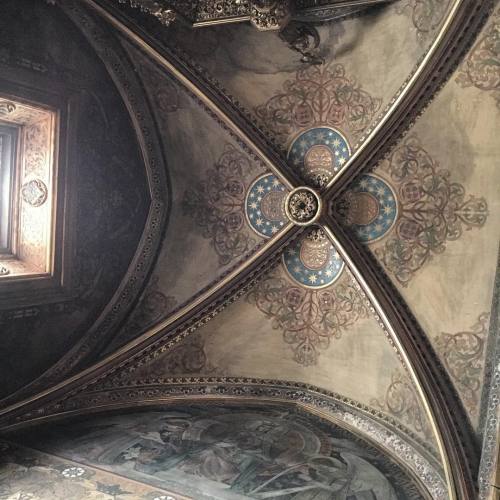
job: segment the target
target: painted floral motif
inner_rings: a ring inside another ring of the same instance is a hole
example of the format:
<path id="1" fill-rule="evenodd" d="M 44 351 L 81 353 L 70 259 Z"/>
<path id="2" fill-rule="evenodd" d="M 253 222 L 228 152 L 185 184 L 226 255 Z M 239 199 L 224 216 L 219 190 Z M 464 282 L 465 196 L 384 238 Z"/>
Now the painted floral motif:
<path id="1" fill-rule="evenodd" d="M 202 373 L 205 375 L 215 375 L 219 374 L 221 370 L 214 367 L 208 358 L 205 346 L 205 338 L 195 332 L 187 337 L 175 347 L 164 354 L 137 369 L 134 374 L 135 379 L 139 380 L 144 379 L 158 379 L 166 377 L 196 375 Z M 130 375 L 124 374 L 125 378 Z"/>
<path id="2" fill-rule="evenodd" d="M 150 281 L 137 306 L 115 341 L 112 345 L 116 347 L 116 342 L 122 344 L 128 340 L 137 337 L 140 332 L 164 319 L 177 306 L 177 301 L 175 297 L 164 294 L 159 285 L 159 276 L 153 276 Z"/>
<path id="3" fill-rule="evenodd" d="M 291 281 L 280 268 L 256 285 L 248 294 L 247 300 L 258 308 L 267 318 L 271 319 L 273 328 L 283 331 L 283 340 L 292 347 L 295 361 L 305 366 L 311 366 L 317 363 L 320 352 L 326 350 L 329 346 L 332 338 L 340 338 L 344 331 L 355 323 L 358 319 L 368 317 L 369 312 L 366 303 L 357 283 L 350 273 L 345 271 L 333 287 L 319 289 L 307 289 L 298 284 Z"/>
<path id="4" fill-rule="evenodd" d="M 355 79 L 346 75 L 345 67 L 341 64 L 323 66 L 311 65 L 298 70 L 294 79 L 285 81 L 282 92 L 274 96 L 264 104 L 257 107 L 255 111 L 257 116 L 263 123 L 267 130 L 271 131 L 284 144 L 288 142 L 290 138 L 299 132 L 317 126 L 328 126 L 345 130 L 355 139 L 359 137 L 371 121 L 381 105 L 381 99 L 375 98 L 359 86 Z"/>
<path id="5" fill-rule="evenodd" d="M 421 406 L 420 399 L 414 386 L 407 375 L 401 371 L 397 371 L 392 374 L 392 379 L 383 400 L 372 399 L 371 406 L 378 408 L 382 411 L 389 414 L 410 427 L 427 438 L 431 438 L 432 432 Z"/>
<path id="6" fill-rule="evenodd" d="M 431 35 L 432 35 L 442 22 L 447 11 L 450 0 L 407 0 L 397 7 L 397 12 L 401 14 L 407 12 L 408 12 L 417 31 L 417 35 L 419 39 L 425 40 Z"/>
<path id="7" fill-rule="evenodd" d="M 205 181 L 197 183 L 184 194 L 183 207 L 185 214 L 190 215 L 201 228 L 203 237 L 211 240 L 213 246 L 219 257 L 219 265 L 226 265 L 234 259 L 243 255 L 256 245 L 256 239 L 249 234 L 246 226 L 244 209 L 247 187 L 243 180 L 245 176 L 252 168 L 252 164 L 244 155 L 231 145 L 228 144 L 214 168 L 208 169 Z"/>
<path id="8" fill-rule="evenodd" d="M 487 28 L 471 51 L 469 55 L 462 65 L 455 81 L 464 88 L 473 86 L 481 90 L 488 91 L 495 99 L 498 107 L 500 108 L 500 9 L 498 9 L 492 16 L 491 23 Z"/>
<path id="9" fill-rule="evenodd" d="M 450 181 L 450 171 L 441 168 L 438 164 L 422 146 L 418 138 L 413 136 L 408 138 L 380 166 L 380 170 L 388 174 L 397 191 L 399 202 L 399 215 L 395 227 L 383 246 L 376 249 L 375 253 L 389 272 L 393 274 L 400 284 L 406 287 L 415 274 L 420 269 L 435 255 L 443 253 L 446 248 L 447 242 L 454 241 L 460 238 L 464 230 L 483 227 L 487 219 L 488 209 L 486 199 L 471 195 L 467 197 L 463 185 Z"/>
<path id="10" fill-rule="evenodd" d="M 462 397 L 467 408 L 473 415 L 477 415 L 482 381 L 482 373 L 484 361 L 484 353 L 488 331 L 489 313 L 483 313 L 469 331 L 464 331 L 453 334 L 443 332 L 435 338 L 437 350 L 441 355 L 445 365 Z"/>
<path id="11" fill-rule="evenodd" d="M 65 468 L 62 472 L 62 475 L 67 478 L 75 478 L 83 476 L 85 473 L 85 469 L 84 469 L 80 467 L 67 467 L 69 468 Z"/>
<path id="12" fill-rule="evenodd" d="M 57 500 L 81 499 L 108 500 L 123 500 L 131 498 L 146 500 L 150 500 L 161 495 L 157 488 L 121 477 L 101 470 L 70 465 L 66 460 L 8 443 L 0 443 L 2 452 L 0 456 L 0 498 L 7 500 L 40 500 L 44 499 Z"/>

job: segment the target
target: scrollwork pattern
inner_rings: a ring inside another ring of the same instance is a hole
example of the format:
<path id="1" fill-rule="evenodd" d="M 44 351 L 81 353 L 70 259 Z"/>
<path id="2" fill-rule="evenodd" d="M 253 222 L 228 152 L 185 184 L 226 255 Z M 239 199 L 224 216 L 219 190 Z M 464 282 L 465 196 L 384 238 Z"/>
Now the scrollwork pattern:
<path id="1" fill-rule="evenodd" d="M 386 241 L 384 246 L 376 249 L 375 253 L 387 269 L 401 285 L 406 287 L 417 271 L 423 267 L 433 256 L 444 252 L 447 242 L 458 240 L 464 231 L 484 226 L 488 216 L 488 205 L 484 198 L 471 195 L 467 197 L 464 186 L 450 180 L 450 172 L 442 168 L 423 147 L 416 136 L 410 136 L 381 164 L 380 169 L 388 174 L 393 182 L 398 187 L 399 209 L 399 218 L 396 225 L 396 229 Z"/>
<path id="2" fill-rule="evenodd" d="M 497 107 L 500 108 L 500 9 L 496 9 L 498 10 L 493 14 L 491 22 L 462 65 L 457 75 L 456 82 L 463 88 L 474 87 L 491 93 L 495 99 Z"/>
<path id="3" fill-rule="evenodd" d="M 333 287 L 317 290 L 311 290 L 292 284 L 277 271 L 258 283 L 247 295 L 248 302 L 255 305 L 266 317 L 272 320 L 272 328 L 282 330 L 284 341 L 292 346 L 295 361 L 301 365 L 308 366 L 317 364 L 319 353 L 329 347 L 332 338 L 340 338 L 345 330 L 361 318 L 366 318 L 369 314 L 367 305 L 357 283 L 346 270 L 338 283 Z"/>
<path id="4" fill-rule="evenodd" d="M 437 349 L 441 356 L 447 369 L 456 385 L 464 401 L 465 405 L 472 415 L 477 415 L 482 379 L 482 373 L 484 362 L 484 355 L 489 319 L 489 313 L 482 313 L 469 331 L 464 331 L 453 334 L 443 332 L 435 338 Z"/>
<path id="5" fill-rule="evenodd" d="M 432 437 L 432 431 L 430 427 L 420 404 L 420 399 L 416 392 L 415 388 L 407 375 L 400 371 L 397 371 L 392 374 L 391 381 L 383 400 L 373 399 L 370 405 L 388 414 L 414 429 L 428 439 Z"/>
<path id="6" fill-rule="evenodd" d="M 417 37 L 422 40 L 425 39 L 437 29 L 441 23 L 444 17 L 450 2 L 449 0 L 408 0 L 397 8 L 397 12 L 401 14 L 406 11 L 410 13 L 412 22 L 417 32 Z"/>
<path id="7" fill-rule="evenodd" d="M 243 181 L 244 176 L 252 167 L 251 162 L 232 145 L 227 144 L 222 155 L 214 166 L 208 170 L 205 180 L 197 183 L 185 193 L 183 204 L 184 213 L 191 216 L 201 228 L 203 237 L 211 240 L 213 247 L 218 255 L 220 265 L 227 265 L 235 258 L 242 256 L 256 244 L 256 239 L 250 236 L 246 228 L 244 208 L 245 197 L 248 186 Z"/>
<path id="8" fill-rule="evenodd" d="M 268 130 L 272 131 L 283 144 L 293 135 L 301 130 L 316 126 L 330 126 L 338 128 L 350 133 L 353 138 L 357 139 L 373 119 L 375 114 L 381 106 L 381 99 L 372 97 L 369 93 L 360 87 L 354 78 L 347 75 L 343 64 L 325 65 L 312 65 L 298 70 L 294 79 L 287 80 L 283 85 L 283 91 L 275 95 L 264 104 L 257 107 L 255 111 L 258 118 Z"/>

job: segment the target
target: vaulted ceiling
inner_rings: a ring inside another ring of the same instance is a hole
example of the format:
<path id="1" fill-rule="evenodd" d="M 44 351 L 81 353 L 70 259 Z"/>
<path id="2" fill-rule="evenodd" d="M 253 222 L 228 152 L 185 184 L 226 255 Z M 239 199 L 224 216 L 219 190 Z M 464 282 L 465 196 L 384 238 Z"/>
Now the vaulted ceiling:
<path id="1" fill-rule="evenodd" d="M 423 498 L 492 498 L 498 452 L 499 333 L 498 329 L 500 210 L 497 131 L 500 127 L 500 10 L 494 2 L 469 0 L 369 2 L 362 8 L 301 25 L 300 39 L 257 29 L 254 21 L 193 27 L 188 15 L 149 1 L 69 0 L 47 2 L 5 0 L 0 23 L 0 84 L 19 80 L 68 88 L 85 99 L 74 116 L 78 139 L 74 159 L 76 200 L 73 274 L 77 276 L 71 301 L 0 311 L 2 399 L 0 425 L 15 440 L 19 429 L 52 420 L 115 410 L 205 405 L 213 419 L 225 422 L 246 405 L 257 405 L 272 421 L 284 406 L 304 413 L 304 421 L 319 416 L 344 431 L 371 444 L 406 472 Z M 60 454 L 78 462 L 85 453 L 59 443 Z M 327 6 L 336 2 L 317 2 L 315 14 Z M 95 465 L 97 455 L 89 455 L 84 460 Z M 147 413 L 153 428 L 156 413 Z"/>

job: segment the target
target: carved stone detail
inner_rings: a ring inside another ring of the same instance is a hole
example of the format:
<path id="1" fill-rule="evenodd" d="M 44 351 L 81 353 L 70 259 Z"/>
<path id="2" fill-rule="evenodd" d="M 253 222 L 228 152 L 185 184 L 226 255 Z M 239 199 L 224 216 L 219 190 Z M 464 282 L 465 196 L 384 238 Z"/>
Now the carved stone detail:
<path id="1" fill-rule="evenodd" d="M 6 116 L 12 113 L 16 110 L 16 106 L 14 103 L 6 101 L 2 101 L 4 102 L 0 102 L 0 116 Z"/>
<path id="2" fill-rule="evenodd" d="M 250 22 L 258 29 L 262 31 L 277 30 L 281 29 L 288 21 L 290 14 L 288 0 L 255 0 L 252 2 Z"/>
<path id="3" fill-rule="evenodd" d="M 142 11 L 150 14 L 155 17 L 165 26 L 169 26 L 177 17 L 174 9 L 161 7 L 155 0 L 118 0 L 118 2 L 122 4 L 129 3 L 133 7 L 139 6 Z"/>
<path id="4" fill-rule="evenodd" d="M 48 195 L 48 191 L 47 187 L 44 182 L 40 179 L 33 179 L 23 184 L 21 190 L 21 194 L 24 201 L 30 205 L 34 207 L 39 207 L 43 205 L 47 199 Z"/>
<path id="5" fill-rule="evenodd" d="M 315 222 L 320 214 L 321 208 L 321 200 L 317 193 L 313 189 L 306 187 L 302 187 L 294 190 L 288 195 L 285 204 L 285 210 L 288 217 L 291 221 L 298 225 L 309 225 Z"/>

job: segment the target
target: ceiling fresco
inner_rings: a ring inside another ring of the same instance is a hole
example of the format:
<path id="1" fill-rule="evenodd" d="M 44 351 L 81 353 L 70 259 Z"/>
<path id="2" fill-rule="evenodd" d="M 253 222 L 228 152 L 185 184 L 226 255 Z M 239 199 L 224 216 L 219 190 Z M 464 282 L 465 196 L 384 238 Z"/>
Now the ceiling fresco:
<path id="1" fill-rule="evenodd" d="M 153 270 L 153 277 L 143 294 L 138 307 L 108 350 L 112 351 L 119 345 L 139 335 L 148 327 L 167 317 L 169 313 L 189 303 L 192 298 L 218 280 L 230 269 L 261 246 L 265 236 L 252 230 L 245 221 L 244 207 L 246 194 L 254 180 L 266 172 L 265 166 L 255 158 L 211 116 L 203 108 L 186 89 L 164 75 L 157 66 L 126 41 L 122 41 L 147 92 L 162 138 L 163 147 L 167 156 L 172 195 L 168 227 L 162 239 L 162 247 Z M 198 138 L 193 144 L 192 137 Z"/>
<path id="2" fill-rule="evenodd" d="M 257 407 L 205 406 L 175 407 L 167 410 L 91 419 L 43 431 L 47 439 L 40 441 L 39 435 L 24 435 L 21 440 L 24 444 L 82 464 L 82 471 L 88 465 L 140 480 L 152 486 L 161 487 L 198 499 L 284 498 L 297 500 L 340 495 L 358 500 L 369 498 L 389 500 L 418 499 L 424 498 L 420 484 L 396 462 L 388 460 L 372 446 L 341 427 L 284 407 L 276 406 L 264 409 Z"/>
<path id="3" fill-rule="evenodd" d="M 440 93 L 402 141 L 398 143 L 389 156 L 374 169 L 373 174 L 386 179 L 399 211 L 395 224 L 379 242 L 372 224 L 389 225 L 380 217 L 387 205 L 373 197 L 368 201 L 360 196 L 371 174 L 367 174 L 332 207 L 334 216 L 343 217 L 355 237 L 368 246 L 396 285 L 424 328 L 454 382 L 474 425 L 479 426 L 481 393 L 489 339 L 489 327 L 495 284 L 500 234 L 498 176 L 495 161 L 497 151 L 495 131 L 500 125 L 495 93 L 491 92 L 496 76 L 491 65 L 500 16 L 497 10 L 469 54 Z M 370 202 L 373 206 L 373 222 L 361 221 L 358 212 L 366 215 Z M 377 191 L 377 186 L 373 185 L 372 195 Z"/>
<path id="4" fill-rule="evenodd" d="M 286 150 L 295 135 L 311 127 L 328 125 L 343 131 L 354 150 L 363 141 L 407 82 L 426 53 L 452 2 L 417 2 L 410 0 L 370 8 L 339 22 L 325 24 L 315 28 L 320 39 L 317 55 L 323 63 L 315 65 L 303 65 L 297 53 L 292 51 L 275 32 L 259 32 L 249 25 L 221 25 L 208 30 L 204 29 L 189 31 L 180 23 L 174 24 L 167 31 L 153 21 L 141 20 L 159 41 L 189 60 L 200 71 L 206 72 L 240 106 L 244 107 L 262 130 Z"/>
<path id="5" fill-rule="evenodd" d="M 74 44 L 66 48 L 62 36 L 35 22 L 26 38 L 57 39 L 51 50 L 42 49 L 60 64 L 81 52 L 86 66 L 66 68 L 85 89 L 78 129 L 75 286 L 76 301 L 42 308 L 0 311 L 5 399 L 0 404 L 0 428 L 7 432 L 0 472 L 0 497 L 59 498 L 66 487 L 75 497 L 163 499 L 203 498 L 378 499 L 491 499 L 498 448 L 498 366 L 500 201 L 497 170 L 499 114 L 499 6 L 470 0 L 401 0 L 368 7 L 336 21 L 304 24 L 308 38 L 290 41 L 284 31 L 260 31 L 248 23 L 193 28 L 163 14 L 169 0 L 151 10 L 149 0 L 54 0 L 37 7 L 49 26 L 60 24 Z M 25 55 L 9 42 L 0 64 L 12 69 Z M 28 428 L 36 423 L 84 415 L 78 419 Z M 14 24 L 4 39 L 21 38 L 21 28 Z M 6 8 L 11 15 L 19 9 L 13 1 Z M 80 73 L 96 75 L 89 85 Z M 43 340 L 53 331 L 54 343 Z"/>

